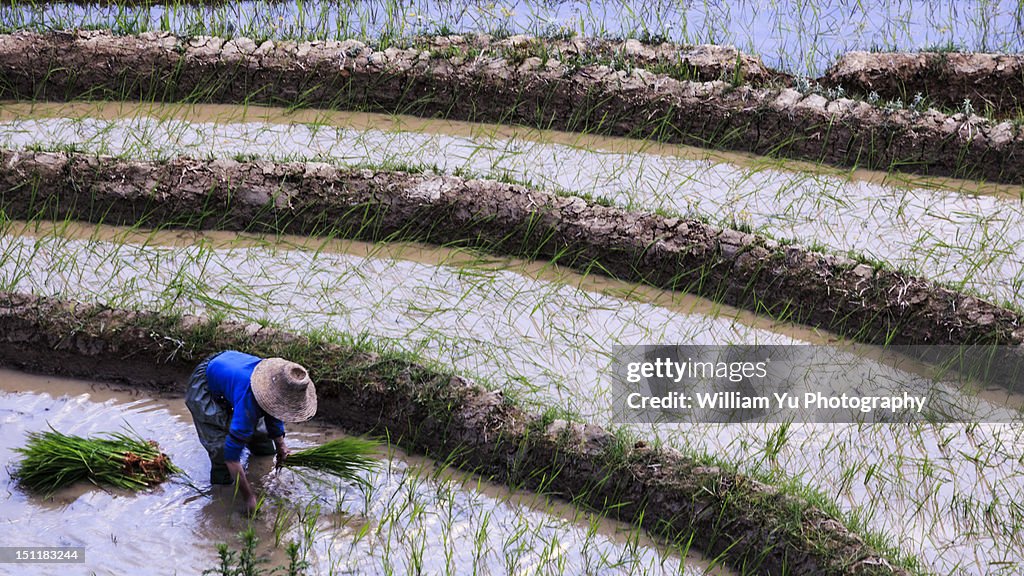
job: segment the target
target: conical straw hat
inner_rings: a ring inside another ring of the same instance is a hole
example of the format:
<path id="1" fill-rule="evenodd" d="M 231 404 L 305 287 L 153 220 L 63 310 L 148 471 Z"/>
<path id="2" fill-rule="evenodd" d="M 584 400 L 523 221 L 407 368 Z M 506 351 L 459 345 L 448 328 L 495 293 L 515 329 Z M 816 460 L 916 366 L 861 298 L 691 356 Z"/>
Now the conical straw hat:
<path id="1" fill-rule="evenodd" d="M 299 364 L 280 358 L 268 358 L 259 362 L 252 373 L 250 381 L 254 396 L 261 408 L 271 416 L 285 422 L 300 422 L 308 420 L 316 413 L 317 401 L 315 389 L 306 369 Z"/>

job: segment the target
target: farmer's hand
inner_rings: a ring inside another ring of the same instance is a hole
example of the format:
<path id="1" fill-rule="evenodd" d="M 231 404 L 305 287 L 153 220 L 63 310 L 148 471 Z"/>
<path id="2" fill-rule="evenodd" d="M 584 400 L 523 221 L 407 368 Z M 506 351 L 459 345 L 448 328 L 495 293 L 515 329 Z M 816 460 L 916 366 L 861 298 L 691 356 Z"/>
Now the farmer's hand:
<path id="1" fill-rule="evenodd" d="M 253 515 L 257 508 L 257 500 L 255 494 L 248 481 L 241 463 L 237 461 L 227 461 L 225 464 L 232 476 L 237 493 L 244 499 L 246 507 L 246 511 L 249 515 Z"/>
<path id="2" fill-rule="evenodd" d="M 275 438 L 275 442 L 277 449 L 276 468 L 281 468 L 290 453 L 287 447 L 283 436 L 276 439 Z"/>

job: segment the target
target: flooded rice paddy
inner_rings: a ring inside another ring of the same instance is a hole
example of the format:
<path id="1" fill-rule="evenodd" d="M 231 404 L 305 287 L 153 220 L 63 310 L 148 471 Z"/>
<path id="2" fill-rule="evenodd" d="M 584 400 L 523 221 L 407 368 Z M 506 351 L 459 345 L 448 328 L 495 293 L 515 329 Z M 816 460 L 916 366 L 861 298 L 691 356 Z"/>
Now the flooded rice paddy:
<path id="1" fill-rule="evenodd" d="M 126 33 L 161 29 L 181 34 L 243 35 L 260 38 L 405 38 L 420 34 L 455 33 L 526 34 L 563 36 L 573 34 L 589 37 L 633 37 L 689 43 L 732 44 L 745 51 L 760 55 L 767 65 L 799 74 L 819 75 L 842 53 L 853 50 L 916 50 L 956 46 L 964 50 L 1018 52 L 1024 49 L 1024 8 L 1015 0 L 899 0 L 890 2 L 773 0 L 699 1 L 576 0 L 564 1 L 513 0 L 502 2 L 463 0 L 444 2 L 378 0 L 338 3 L 320 0 L 298 3 L 260 0 L 201 3 L 170 1 L 142 7 L 133 2 L 80 3 L 19 1 L 0 6 L 0 22 L 7 28 L 109 28 Z"/>
<path id="2" fill-rule="evenodd" d="M 315 476 L 300 476 L 288 469 L 274 471 L 271 458 L 249 458 L 249 476 L 266 495 L 266 503 L 252 525 L 261 541 L 256 552 L 273 563 L 283 562 L 285 543 L 299 541 L 301 553 L 313 566 L 312 574 L 378 574 L 397 573 L 458 574 L 726 574 L 684 551 L 659 546 L 636 529 L 528 494 L 512 494 L 508 490 L 384 447 L 380 453 L 381 469 L 363 476 L 370 484 L 366 489 Z M 216 543 L 238 545 L 236 534 L 250 525 L 233 502 L 230 487 L 211 488 L 205 480 L 209 463 L 181 399 L 138 398 L 131 392 L 97 384 L 0 370 L 0 460 L 10 463 L 27 432 L 53 429 L 86 437 L 130 428 L 157 443 L 189 477 L 179 477 L 137 495 L 76 484 L 46 499 L 26 494 L 10 481 L 10 465 L 0 469 L 0 538 L 9 543 L 16 533 L 19 546 L 86 546 L 85 565 L 62 565 L 62 573 L 120 574 L 151 571 L 155 558 L 174 558 L 173 567 L 160 568 L 162 574 L 199 574 L 217 563 Z M 313 424 L 288 427 L 293 447 L 317 444 L 338 435 L 338 430 Z M 18 574 L 52 574 L 53 565 L 19 565 Z"/>
<path id="3" fill-rule="evenodd" d="M 131 230 L 48 222 L 28 224 L 3 220 L 0 229 L 0 289 L 57 296 L 118 307 L 223 315 L 294 330 L 346 334 L 408 352 L 496 387 L 527 406 L 565 410 L 608 425 L 608 364 L 614 346 L 647 343 L 704 344 L 836 344 L 833 335 L 777 322 L 697 298 L 566 271 L 553 265 L 498 259 L 468 251 L 284 237 L 241 237 L 234 234 Z M 1024 306 L 1024 187 L 918 179 L 619 139 L 380 115 L 213 106 L 0 103 L 0 147 L 77 151 L 145 158 L 180 156 L 321 160 L 344 165 L 500 178 L 567 193 L 603 198 L 623 207 L 677 213 L 903 269 L 1007 305 Z M 119 34 L 161 29 L 179 33 L 310 39 L 359 37 L 381 47 L 420 34 L 467 32 L 603 37 L 733 44 L 777 69 L 814 77 L 849 50 L 1024 51 L 1024 4 L 1015 0 L 775 1 L 476 1 L 236 2 L 152 4 L 15 1 L 0 6 L 0 29 L 112 28 Z M 248 464 L 269 498 L 255 525 L 263 555 L 279 566 L 284 542 L 296 539 L 317 573 L 645 574 L 706 572 L 708 562 L 650 541 L 641 532 L 532 495 L 517 494 L 390 449 L 381 449 L 382 471 L 367 475 L 370 488 L 305 481 L 258 458 Z M 709 455 L 770 479 L 819 490 L 838 503 L 856 530 L 875 530 L 940 574 L 1018 574 L 1024 563 L 1024 426 L 1016 424 L 790 424 L 632 425 L 632 431 L 702 457 Z M 67 433 L 90 434 L 129 426 L 159 443 L 195 482 L 174 481 L 137 496 L 78 486 L 47 500 L 27 496 L 11 484 L 8 466 L 0 471 L 0 542 L 15 534 L 25 544 L 85 545 L 88 570 L 104 574 L 151 567 L 154 557 L 172 558 L 179 573 L 195 574 L 216 564 L 216 542 L 234 543 L 247 523 L 227 494 L 205 484 L 206 459 L 179 398 L 144 399 L 100 385 L 0 371 L 0 459 L 7 463 L 26 432 L 53 426 Z M 296 445 L 316 444 L 339 432 L 312 424 L 290 430 Z M 1021 399 L 985 394 L 994 404 L 1019 405 Z"/>
<path id="4" fill-rule="evenodd" d="M 11 223 L 0 240 L 0 284 L 5 289 L 66 297 L 121 307 L 198 312 L 225 311 L 228 315 L 300 330 L 334 330 L 362 334 L 468 374 L 475 374 L 527 404 L 567 408 L 602 424 L 608 419 L 601 407 L 611 346 L 649 342 L 698 343 L 828 343 L 829 335 L 779 325 L 697 299 L 630 290 L 626 284 L 577 276 L 540 264 L 523 265 L 461 253 L 398 246 L 382 247 L 294 238 L 235 239 L 229 234 L 126 231 L 60 223 L 29 226 Z M 792 478 L 824 491 L 864 525 L 887 533 L 906 550 L 916 554 L 941 573 L 1013 573 L 1024 558 L 1024 512 L 1017 496 L 1024 485 L 1024 428 L 1011 424 L 877 425 L 855 424 L 635 426 L 637 432 L 687 450 L 715 454 L 748 470 Z M 431 561 L 445 558 L 438 549 Z"/>
<path id="5" fill-rule="evenodd" d="M 780 240 L 794 239 L 821 250 L 853 254 L 938 281 L 1000 303 L 1024 306 L 1024 187 L 976 187 L 976 193 L 908 183 L 891 184 L 877 174 L 844 175 L 793 170 L 789 165 L 736 155 L 711 157 L 677 145 L 630 149 L 619 139 L 571 137 L 556 133 L 505 130 L 448 123 L 442 133 L 424 131 L 435 126 L 412 119 L 353 114 L 336 117 L 325 115 L 306 124 L 289 124 L 284 116 L 271 114 L 268 121 L 245 121 L 246 116 L 261 111 L 219 106 L 125 108 L 119 105 L 9 107 L 0 118 L 0 147 L 66 149 L 143 158 L 232 156 L 323 160 L 344 165 L 423 168 L 440 172 L 509 178 L 543 188 L 604 198 L 627 208 L 665 211 L 709 219 L 721 225 L 747 227 Z M 334 122 L 353 124 L 355 128 L 337 127 Z M 374 128 L 389 122 L 394 129 Z"/>

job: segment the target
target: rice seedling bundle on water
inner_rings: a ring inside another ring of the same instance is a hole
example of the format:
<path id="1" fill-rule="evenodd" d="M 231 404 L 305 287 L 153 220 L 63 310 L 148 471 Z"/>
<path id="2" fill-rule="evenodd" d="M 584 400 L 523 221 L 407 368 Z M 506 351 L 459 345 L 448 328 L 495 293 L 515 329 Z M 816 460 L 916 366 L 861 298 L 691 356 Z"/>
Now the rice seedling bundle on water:
<path id="1" fill-rule="evenodd" d="M 359 472 L 367 472 L 375 469 L 379 463 L 372 456 L 376 452 L 377 444 L 373 442 L 357 438 L 343 438 L 331 441 L 321 445 L 290 454 L 282 463 L 282 467 L 293 468 L 305 468 L 330 474 L 344 480 L 364 484 L 365 480 L 359 476 Z"/>
<path id="2" fill-rule="evenodd" d="M 81 480 L 87 480 L 99 486 L 104 485 L 131 490 L 139 490 L 162 482 L 171 475 L 182 473 L 159 448 L 156 442 L 120 433 L 109 434 L 107 438 L 85 438 L 51 431 L 29 433 L 27 446 L 14 450 L 23 456 L 12 475 L 21 486 L 30 491 L 47 495 Z"/>

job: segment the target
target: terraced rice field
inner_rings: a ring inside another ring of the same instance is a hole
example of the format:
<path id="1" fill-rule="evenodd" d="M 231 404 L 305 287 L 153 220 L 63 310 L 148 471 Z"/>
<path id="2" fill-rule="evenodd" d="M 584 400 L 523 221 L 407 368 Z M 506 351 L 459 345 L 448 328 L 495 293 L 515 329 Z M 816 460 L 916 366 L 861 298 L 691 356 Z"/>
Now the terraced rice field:
<path id="1" fill-rule="evenodd" d="M 71 574 L 227 574 L 250 559 L 246 573 L 361 574 L 1019 574 L 1024 566 L 1024 432 L 1019 385 L 934 386 L 928 419 L 897 423 L 845 418 L 636 423 L 615 412 L 616 359 L 623 348 L 641 345 L 815 346 L 830 359 L 819 372 L 839 381 L 857 369 L 904 385 L 930 374 L 928 360 L 892 361 L 893 346 L 990 347 L 1013 365 L 1023 348 L 1024 223 L 1022 7 L 1012 3 L 820 3 L 735 3 L 237 3 L 117 4 L 13 2 L 0 8 L 0 303 L 0 451 L 8 465 L 0 474 L 0 541 L 6 546 L 84 546 L 85 563 L 60 565 Z M 182 401 L 187 374 L 207 354 L 227 348 L 295 359 L 309 368 L 321 396 L 317 418 L 288 432 L 298 448 L 350 433 L 379 439 L 381 468 L 362 487 L 273 468 L 265 458 L 247 458 L 248 473 L 264 500 L 253 518 L 207 479 L 208 465 Z M 81 435 L 133 428 L 159 443 L 188 475 L 138 495 L 78 485 L 48 498 L 26 494 L 11 478 L 15 447 L 46 426 Z M 0 572 L 50 574 L 54 564 L 0 564 Z"/>

